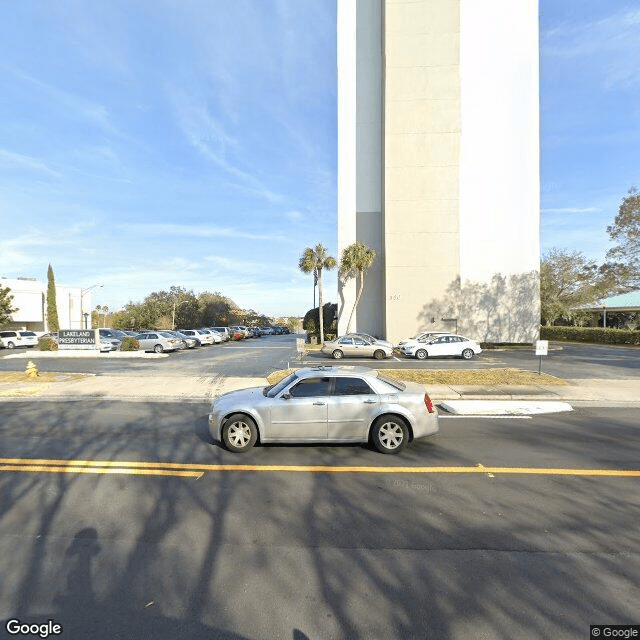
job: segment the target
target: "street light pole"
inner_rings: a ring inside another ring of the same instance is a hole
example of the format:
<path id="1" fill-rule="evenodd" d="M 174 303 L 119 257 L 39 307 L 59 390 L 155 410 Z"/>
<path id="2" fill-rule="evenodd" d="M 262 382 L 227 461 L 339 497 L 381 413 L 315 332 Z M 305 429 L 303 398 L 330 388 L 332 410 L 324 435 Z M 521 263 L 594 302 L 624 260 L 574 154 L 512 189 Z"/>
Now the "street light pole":
<path id="1" fill-rule="evenodd" d="M 172 324 L 172 330 L 175 330 L 175 320 L 176 310 L 177 306 L 182 306 L 180 305 L 185 304 L 189 301 L 188 300 L 184 300 L 178 304 L 178 303 L 174 301 L 173 305 Z"/>
<path id="2" fill-rule="evenodd" d="M 98 287 L 102 287 L 105 285 L 101 284 L 95 284 L 91 286 L 84 289 L 81 289 L 81 316 L 84 316 L 85 320 L 85 329 L 87 329 L 87 318 L 88 314 L 84 313 L 84 294 L 94 288 Z"/>

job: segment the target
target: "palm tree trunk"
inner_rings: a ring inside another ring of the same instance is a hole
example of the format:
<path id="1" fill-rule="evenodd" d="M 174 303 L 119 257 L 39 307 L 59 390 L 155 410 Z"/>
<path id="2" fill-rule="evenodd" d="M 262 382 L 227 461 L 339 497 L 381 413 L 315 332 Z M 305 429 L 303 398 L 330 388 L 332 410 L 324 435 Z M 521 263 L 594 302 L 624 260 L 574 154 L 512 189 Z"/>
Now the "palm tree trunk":
<path id="1" fill-rule="evenodd" d="M 357 296 L 355 301 L 349 319 L 347 327 L 347 333 L 350 333 L 350 329 L 352 320 L 356 309 L 360 299 L 364 286 L 364 271 L 361 271 L 359 275 L 360 275 L 360 284 Z"/>

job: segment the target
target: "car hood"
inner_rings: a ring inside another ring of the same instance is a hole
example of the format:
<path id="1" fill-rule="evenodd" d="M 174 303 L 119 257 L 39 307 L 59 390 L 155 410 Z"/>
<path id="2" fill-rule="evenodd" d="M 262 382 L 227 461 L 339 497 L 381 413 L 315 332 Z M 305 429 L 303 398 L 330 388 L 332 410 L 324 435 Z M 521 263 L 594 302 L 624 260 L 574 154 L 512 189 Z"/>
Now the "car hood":
<path id="1" fill-rule="evenodd" d="M 254 406 L 258 400 L 264 399 L 263 391 L 264 387 L 254 387 L 227 392 L 213 399 L 212 406 L 217 408 L 231 406 L 241 405 Z"/>

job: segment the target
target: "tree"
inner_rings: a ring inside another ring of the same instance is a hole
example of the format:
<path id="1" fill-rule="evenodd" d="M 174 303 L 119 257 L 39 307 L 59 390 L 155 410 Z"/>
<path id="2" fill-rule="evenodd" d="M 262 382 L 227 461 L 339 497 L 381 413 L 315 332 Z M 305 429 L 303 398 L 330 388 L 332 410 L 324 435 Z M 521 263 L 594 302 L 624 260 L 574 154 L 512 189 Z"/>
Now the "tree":
<path id="1" fill-rule="evenodd" d="M 626 267 L 630 269 L 628 285 L 637 287 L 640 283 L 640 192 L 636 187 L 632 187 L 621 203 L 613 224 L 607 227 L 610 238 L 618 244 L 607 252 L 607 258 L 622 261 Z"/>
<path id="2" fill-rule="evenodd" d="M 365 245 L 357 242 L 350 245 L 343 250 L 339 270 L 339 277 L 343 283 L 353 278 L 359 278 L 359 287 L 355 302 L 351 312 L 347 326 L 347 333 L 349 333 L 353 317 L 364 288 L 365 276 L 366 271 L 373 265 L 376 257 L 376 252 Z"/>
<path id="3" fill-rule="evenodd" d="M 620 291 L 621 287 L 620 282 L 626 272 L 621 266 L 609 263 L 599 266 L 593 261 L 589 261 L 581 252 L 562 249 L 553 249 L 544 255 L 541 262 L 540 285 L 542 324 L 551 325 L 560 319 L 573 320 L 580 315 L 580 306 L 592 304 L 603 298 Z"/>
<path id="4" fill-rule="evenodd" d="M 53 332 L 59 331 L 59 322 L 57 309 L 56 292 L 55 281 L 52 267 L 49 263 L 48 270 L 47 306 L 47 319 L 48 331 Z"/>
<path id="5" fill-rule="evenodd" d="M 317 273 L 317 279 L 319 295 L 320 344 L 324 343 L 323 308 L 323 291 L 322 274 L 324 269 L 332 269 L 336 267 L 337 263 L 334 257 L 328 255 L 326 248 L 322 244 L 318 244 L 315 248 L 306 247 L 299 261 L 299 267 L 304 274 L 314 273 L 314 280 Z"/>
<path id="6" fill-rule="evenodd" d="M 11 320 L 11 314 L 18 310 L 12 306 L 13 298 L 9 287 L 4 288 L 0 286 L 0 327 L 8 324 Z"/>

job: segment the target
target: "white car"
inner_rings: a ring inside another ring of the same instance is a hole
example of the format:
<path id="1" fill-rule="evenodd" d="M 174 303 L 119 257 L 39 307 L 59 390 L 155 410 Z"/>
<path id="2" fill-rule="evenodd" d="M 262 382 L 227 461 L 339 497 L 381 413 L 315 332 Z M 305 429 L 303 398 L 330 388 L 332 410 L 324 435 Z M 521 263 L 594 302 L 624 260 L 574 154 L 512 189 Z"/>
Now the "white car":
<path id="1" fill-rule="evenodd" d="M 428 357 L 443 357 L 448 356 L 461 357 L 467 360 L 482 352 L 480 345 L 475 341 L 465 337 L 453 334 L 444 334 L 432 338 L 424 342 L 418 342 L 414 344 L 405 344 L 400 349 L 405 356 L 414 357 L 418 359 L 425 359 Z"/>
<path id="2" fill-rule="evenodd" d="M 397 347 L 401 350 L 403 346 L 414 345 L 420 342 L 425 343 L 440 335 L 445 335 L 449 332 L 441 331 L 424 331 L 419 333 L 415 336 L 411 338 L 402 340 L 398 343 Z"/>
<path id="3" fill-rule="evenodd" d="M 0 333 L 0 347 L 8 348 L 10 349 L 22 346 L 29 347 L 38 346 L 38 339 L 35 333 L 31 331 L 19 330 L 2 330 Z"/>

